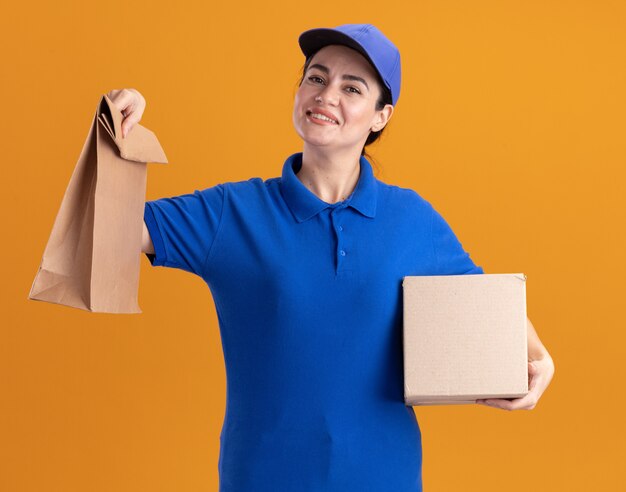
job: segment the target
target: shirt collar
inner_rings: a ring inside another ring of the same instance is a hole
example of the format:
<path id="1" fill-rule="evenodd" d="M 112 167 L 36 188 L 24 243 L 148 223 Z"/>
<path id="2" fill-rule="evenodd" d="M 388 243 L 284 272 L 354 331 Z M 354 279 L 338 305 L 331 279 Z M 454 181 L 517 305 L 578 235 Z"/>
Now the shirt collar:
<path id="1" fill-rule="evenodd" d="M 287 158 L 283 166 L 281 184 L 282 194 L 291 211 L 298 221 L 302 222 L 309 219 L 332 205 L 320 199 L 303 184 L 295 174 L 302 167 L 302 152 L 294 154 Z M 377 193 L 376 179 L 373 175 L 371 165 L 364 156 L 360 156 L 360 173 L 358 182 L 353 192 L 345 201 L 348 205 L 368 217 L 375 218 Z"/>

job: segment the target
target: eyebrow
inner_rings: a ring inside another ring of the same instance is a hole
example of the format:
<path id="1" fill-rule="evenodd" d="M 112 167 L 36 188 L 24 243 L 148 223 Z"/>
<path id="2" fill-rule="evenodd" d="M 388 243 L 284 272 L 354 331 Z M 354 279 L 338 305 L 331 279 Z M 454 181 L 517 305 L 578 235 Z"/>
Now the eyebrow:
<path id="1" fill-rule="evenodd" d="M 366 81 L 361 77 L 354 75 L 344 74 L 346 75 L 343 75 L 342 79 L 346 80 L 350 80 L 357 81 L 363 83 L 368 90 L 369 92 L 369 87 Z M 323 72 L 327 74 L 329 74 L 329 69 L 325 66 L 317 63 L 310 66 L 309 66 L 307 71 L 316 68 Z"/>

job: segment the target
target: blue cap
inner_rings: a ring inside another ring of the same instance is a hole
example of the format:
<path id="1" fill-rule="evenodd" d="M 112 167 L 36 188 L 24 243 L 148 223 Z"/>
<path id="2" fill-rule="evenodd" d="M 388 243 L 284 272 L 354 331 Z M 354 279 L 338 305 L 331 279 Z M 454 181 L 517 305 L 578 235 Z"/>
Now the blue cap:
<path id="1" fill-rule="evenodd" d="M 391 93 L 394 107 L 399 97 L 401 81 L 401 67 L 399 50 L 381 31 L 371 24 L 346 24 L 333 28 L 320 28 L 308 30 L 301 34 L 298 41 L 304 55 L 308 58 L 324 46 L 335 44 L 345 45 L 358 51 L 372 64 Z"/>

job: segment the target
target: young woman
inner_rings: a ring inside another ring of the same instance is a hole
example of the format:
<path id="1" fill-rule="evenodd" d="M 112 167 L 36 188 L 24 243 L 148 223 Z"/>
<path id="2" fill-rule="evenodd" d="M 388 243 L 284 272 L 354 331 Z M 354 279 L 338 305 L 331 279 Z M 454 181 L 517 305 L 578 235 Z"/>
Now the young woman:
<path id="1" fill-rule="evenodd" d="M 364 147 L 375 140 L 391 118 L 400 92 L 400 54 L 394 45 L 373 25 L 345 25 L 332 29 L 315 29 L 304 32 L 298 39 L 306 61 L 293 109 L 293 125 L 303 141 L 303 150 L 286 158 L 281 177 L 222 183 L 198 192 L 146 202 L 143 250 L 153 264 L 182 269 L 201 276 L 211 289 L 218 316 L 227 373 L 227 399 L 219 462 L 220 491 L 421 491 L 421 433 L 412 407 L 403 403 L 401 281 L 407 275 L 481 274 L 442 216 L 413 190 L 384 183 L 374 177 Z M 523 398 L 480 402 L 507 410 L 533 409 L 554 374 L 554 363 L 528 320 L 530 393 Z M 108 94 L 125 116 L 122 127 L 125 134 L 140 120 L 146 100 L 133 88 Z"/>

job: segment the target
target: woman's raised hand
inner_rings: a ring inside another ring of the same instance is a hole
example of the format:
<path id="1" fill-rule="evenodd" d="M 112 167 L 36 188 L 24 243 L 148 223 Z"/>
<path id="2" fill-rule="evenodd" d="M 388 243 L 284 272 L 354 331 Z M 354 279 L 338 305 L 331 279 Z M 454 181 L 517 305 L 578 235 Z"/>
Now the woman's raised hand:
<path id="1" fill-rule="evenodd" d="M 128 88 L 117 90 L 111 90 L 107 95 L 124 117 L 122 124 L 122 138 L 124 138 L 136 123 L 140 121 L 146 106 L 145 99 L 137 89 Z"/>

